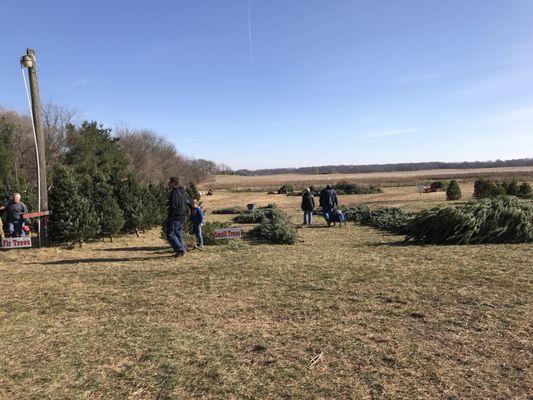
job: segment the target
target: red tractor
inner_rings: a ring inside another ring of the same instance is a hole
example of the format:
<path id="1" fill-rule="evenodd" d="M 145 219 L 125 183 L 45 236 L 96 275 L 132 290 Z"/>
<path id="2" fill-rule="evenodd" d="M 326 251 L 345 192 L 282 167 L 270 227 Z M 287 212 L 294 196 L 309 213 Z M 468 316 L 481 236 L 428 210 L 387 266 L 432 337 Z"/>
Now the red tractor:
<path id="1" fill-rule="evenodd" d="M 445 186 L 443 182 L 439 181 L 434 181 L 436 182 L 432 182 L 430 186 L 425 188 L 423 191 L 424 193 L 443 192 L 445 191 Z"/>

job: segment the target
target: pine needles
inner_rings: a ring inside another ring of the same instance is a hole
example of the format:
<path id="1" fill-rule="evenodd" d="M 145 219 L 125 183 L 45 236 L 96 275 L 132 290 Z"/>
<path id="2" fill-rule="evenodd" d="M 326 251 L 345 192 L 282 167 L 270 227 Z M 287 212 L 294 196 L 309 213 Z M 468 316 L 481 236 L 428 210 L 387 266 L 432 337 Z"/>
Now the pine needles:
<path id="1" fill-rule="evenodd" d="M 533 204 L 513 197 L 501 197 L 496 198 L 470 202 L 461 207 L 455 207 L 434 208 L 417 214 L 407 227 L 406 240 L 426 244 L 473 244 L 496 243 L 516 243 L 533 242 Z"/>

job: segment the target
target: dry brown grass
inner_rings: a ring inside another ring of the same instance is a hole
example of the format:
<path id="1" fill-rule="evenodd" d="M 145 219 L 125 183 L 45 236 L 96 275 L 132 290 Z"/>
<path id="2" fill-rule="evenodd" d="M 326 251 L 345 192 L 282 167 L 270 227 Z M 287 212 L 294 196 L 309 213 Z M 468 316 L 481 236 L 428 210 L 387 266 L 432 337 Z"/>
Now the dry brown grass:
<path id="1" fill-rule="evenodd" d="M 472 181 L 479 177 L 505 180 L 515 178 L 521 181 L 528 180 L 533 180 L 533 166 L 527 167 L 486 168 L 472 169 L 451 169 L 416 171 L 408 171 L 373 173 L 309 175 L 301 174 L 287 174 L 256 176 L 221 175 L 216 177 L 214 181 L 205 184 L 202 186 L 218 189 L 234 189 L 255 188 L 274 189 L 286 183 L 290 183 L 301 188 L 312 184 L 317 185 L 344 181 L 352 183 L 388 185 L 415 185 L 421 182 L 443 179 L 457 179 L 467 181 Z"/>
<path id="2" fill-rule="evenodd" d="M 0 253 L 0 399 L 183 399 L 187 398 L 408 399 L 525 399 L 531 396 L 533 352 L 531 339 L 532 245 L 441 246 L 402 246 L 399 238 L 360 226 L 326 229 L 319 220 L 316 228 L 300 229 L 303 241 L 291 247 L 249 244 L 213 247 L 178 260 L 171 259 L 156 230 L 140 237 L 120 237 L 113 243 L 94 243 L 72 251 L 56 248 Z M 413 188 L 387 188 L 384 195 L 342 196 L 341 201 L 404 205 L 416 209 L 443 201 L 443 193 L 420 196 Z M 211 209 L 254 202 L 260 205 L 275 201 L 299 220 L 298 197 L 219 192 L 205 199 L 205 208 Z M 313 359 L 322 353 L 319 363 L 310 368 Z M 208 215 L 208 219 L 232 217 Z"/>

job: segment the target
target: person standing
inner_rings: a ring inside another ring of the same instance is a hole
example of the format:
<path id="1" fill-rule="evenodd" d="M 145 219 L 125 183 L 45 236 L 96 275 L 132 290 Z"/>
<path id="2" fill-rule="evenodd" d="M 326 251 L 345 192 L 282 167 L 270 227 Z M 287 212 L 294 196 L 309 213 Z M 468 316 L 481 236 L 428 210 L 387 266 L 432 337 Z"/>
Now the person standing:
<path id="1" fill-rule="evenodd" d="M 180 184 L 178 177 L 171 177 L 168 184 L 170 191 L 168 201 L 168 210 L 166 228 L 166 236 L 172 247 L 175 253 L 172 257 L 181 257 L 185 255 L 186 249 L 184 241 L 184 225 L 187 217 L 189 202 L 187 194 L 184 188 Z"/>
<path id="2" fill-rule="evenodd" d="M 21 195 L 18 193 L 14 193 L 12 199 L 5 208 L 7 209 L 7 225 L 8 233 L 11 238 L 16 236 L 21 237 L 25 236 L 24 227 L 25 221 L 22 215 L 28 213 L 28 209 L 26 205 L 21 201 Z"/>
<path id="3" fill-rule="evenodd" d="M 0 217 L 0 240 L 5 238 L 4 232 L 3 229 L 3 222 L 1 216 Z M 0 211 L 2 211 L 6 208 L 4 206 L 0 206 Z"/>
<path id="4" fill-rule="evenodd" d="M 202 227 L 204 220 L 204 213 L 197 200 L 193 200 L 191 208 L 191 221 L 193 225 L 193 232 L 195 236 L 196 240 L 196 248 L 201 250 L 204 248 L 203 241 L 202 231 Z"/>
<path id="5" fill-rule="evenodd" d="M 320 205 L 322 208 L 324 218 L 330 227 L 331 224 L 331 218 L 333 210 L 338 209 L 338 200 L 337 193 L 332 189 L 331 185 L 328 184 L 325 189 L 322 190 L 320 196 Z"/>
<path id="6" fill-rule="evenodd" d="M 310 188 L 306 188 L 303 193 L 302 197 L 301 208 L 304 213 L 304 225 L 311 225 L 312 223 L 312 215 L 315 208 L 315 201 L 313 196 L 310 190 Z"/>

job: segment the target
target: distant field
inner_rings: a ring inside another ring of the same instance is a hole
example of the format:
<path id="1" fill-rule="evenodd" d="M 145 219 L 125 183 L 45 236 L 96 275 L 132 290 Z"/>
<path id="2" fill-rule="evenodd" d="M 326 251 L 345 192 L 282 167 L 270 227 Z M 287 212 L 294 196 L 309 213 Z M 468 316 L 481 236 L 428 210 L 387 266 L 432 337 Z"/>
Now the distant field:
<path id="1" fill-rule="evenodd" d="M 533 166 L 526 167 L 487 168 L 471 169 L 455 169 L 411 171 L 345 174 L 324 174 L 316 175 L 294 174 L 287 174 L 256 176 L 247 176 L 225 175 L 216 176 L 214 181 L 202 185 L 213 189 L 246 188 L 264 188 L 275 187 L 285 183 L 291 183 L 298 186 L 313 184 L 333 183 L 343 181 L 370 184 L 414 184 L 437 179 L 449 179 L 472 180 L 478 177 L 489 177 L 495 179 L 510 179 L 515 176 L 518 180 L 533 180 Z"/>

